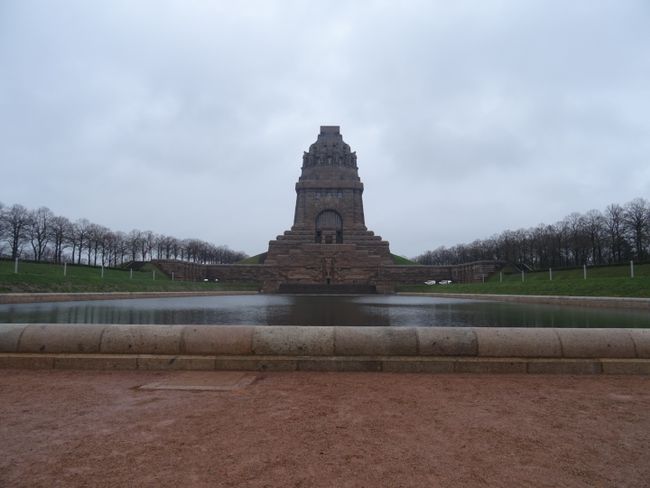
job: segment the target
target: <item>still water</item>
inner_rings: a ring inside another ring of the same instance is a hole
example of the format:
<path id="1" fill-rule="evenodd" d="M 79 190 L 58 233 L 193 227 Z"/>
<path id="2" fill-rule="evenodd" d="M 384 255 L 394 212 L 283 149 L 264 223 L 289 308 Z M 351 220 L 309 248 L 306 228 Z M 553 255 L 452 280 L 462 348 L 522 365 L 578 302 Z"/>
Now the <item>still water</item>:
<path id="1" fill-rule="evenodd" d="M 0 305 L 0 323 L 195 324 L 228 325 L 301 325 L 324 326 L 395 326 L 558 327 L 615 327 L 650 328 L 650 312 L 642 310 L 625 310 L 531 304 L 523 304 L 431 297 L 395 296 L 376 296 L 242 295 L 226 296 L 144 299 L 5 305 Z"/>

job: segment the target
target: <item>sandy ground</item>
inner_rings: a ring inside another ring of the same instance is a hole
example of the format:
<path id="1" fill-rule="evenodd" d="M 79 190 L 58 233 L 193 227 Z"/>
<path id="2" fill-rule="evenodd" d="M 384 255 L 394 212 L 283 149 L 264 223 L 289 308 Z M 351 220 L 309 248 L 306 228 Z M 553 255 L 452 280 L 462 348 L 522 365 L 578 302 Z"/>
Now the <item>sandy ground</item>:
<path id="1" fill-rule="evenodd" d="M 650 487 L 650 377 L 613 377 L 380 374 L 368 373 L 266 373 L 230 391 L 141 390 L 138 386 L 176 379 L 183 384 L 189 373 L 149 372 L 0 371 L 0 487 L 154 486 L 317 487 L 503 486 L 508 487 Z M 211 373 L 195 372 L 199 384 L 209 382 Z"/>

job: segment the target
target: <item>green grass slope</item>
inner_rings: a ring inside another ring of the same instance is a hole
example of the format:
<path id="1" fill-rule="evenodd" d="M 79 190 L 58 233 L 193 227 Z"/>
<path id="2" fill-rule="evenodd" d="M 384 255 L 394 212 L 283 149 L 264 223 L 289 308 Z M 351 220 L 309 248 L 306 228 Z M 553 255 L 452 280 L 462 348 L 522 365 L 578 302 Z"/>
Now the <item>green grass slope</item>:
<path id="1" fill-rule="evenodd" d="M 587 277 L 585 281 L 582 268 L 559 270 L 553 270 L 551 281 L 548 270 L 530 273 L 525 273 L 523 282 L 521 273 L 503 274 L 502 281 L 498 272 L 483 283 L 461 284 L 456 282 L 449 285 L 416 285 L 399 287 L 398 291 L 422 292 L 427 293 L 478 293 L 501 294 L 541 295 L 586 296 L 637 297 L 650 297 L 650 264 L 635 265 L 634 271 L 635 276 L 631 279 L 629 266 L 604 266 L 587 268 Z"/>
<path id="2" fill-rule="evenodd" d="M 149 263 L 145 264 L 139 271 L 134 271 L 131 279 L 129 270 L 105 268 L 103 278 L 100 267 L 95 267 L 68 265 L 65 277 L 63 265 L 37 263 L 19 262 L 18 273 L 14 273 L 14 265 L 12 261 L 0 260 L 0 293 L 19 292 L 140 292 L 163 291 L 215 291 L 238 290 L 254 290 L 258 288 L 253 284 L 223 284 L 211 282 L 193 282 L 173 281 Z"/>
<path id="3" fill-rule="evenodd" d="M 237 262 L 236 264 L 250 265 L 255 264 L 263 264 L 266 258 L 267 254 L 266 252 L 263 253 L 249 257 Z"/>
<path id="4" fill-rule="evenodd" d="M 394 254 L 391 253 L 391 257 L 393 261 L 394 264 L 399 265 L 417 265 L 419 264 L 405 257 Z"/>

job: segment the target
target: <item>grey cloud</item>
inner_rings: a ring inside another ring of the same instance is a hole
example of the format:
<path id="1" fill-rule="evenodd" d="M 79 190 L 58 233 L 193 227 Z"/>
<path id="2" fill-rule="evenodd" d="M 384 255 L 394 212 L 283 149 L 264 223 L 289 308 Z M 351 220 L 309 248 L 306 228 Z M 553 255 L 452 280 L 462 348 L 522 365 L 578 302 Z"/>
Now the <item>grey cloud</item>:
<path id="1" fill-rule="evenodd" d="M 267 2 L 66 2 L 4 1 L 0 12 L 0 125 L 1 201 L 35 207 L 43 205 L 72 218 L 83 217 L 117 229 L 144 228 L 175 235 L 199 237 L 252 253 L 264 250 L 267 241 L 291 225 L 295 181 L 299 173 L 302 152 L 313 142 L 320 124 L 340 124 L 345 139 L 359 155 L 360 174 L 366 185 L 367 224 L 392 242 L 395 252 L 412 255 L 434 247 L 488 236 L 504 229 L 556 221 L 569 214 L 649 195 L 650 111 L 649 8 L 645 2 L 475 1 L 451 2 Z"/>

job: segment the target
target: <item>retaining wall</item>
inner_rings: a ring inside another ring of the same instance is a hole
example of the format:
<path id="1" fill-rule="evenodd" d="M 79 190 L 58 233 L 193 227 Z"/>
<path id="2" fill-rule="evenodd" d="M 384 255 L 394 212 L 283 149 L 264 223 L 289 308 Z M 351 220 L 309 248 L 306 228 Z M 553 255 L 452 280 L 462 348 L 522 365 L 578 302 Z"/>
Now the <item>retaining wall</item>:
<path id="1" fill-rule="evenodd" d="M 0 324 L 0 368 L 101 369 L 297 370 L 342 371 L 538 373 L 567 373 L 650 374 L 650 329 L 473 328 L 361 327 L 251 326 L 39 324 Z"/>

